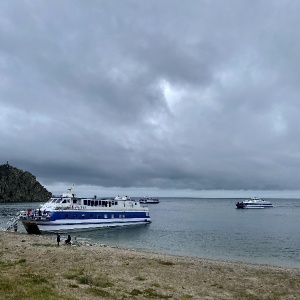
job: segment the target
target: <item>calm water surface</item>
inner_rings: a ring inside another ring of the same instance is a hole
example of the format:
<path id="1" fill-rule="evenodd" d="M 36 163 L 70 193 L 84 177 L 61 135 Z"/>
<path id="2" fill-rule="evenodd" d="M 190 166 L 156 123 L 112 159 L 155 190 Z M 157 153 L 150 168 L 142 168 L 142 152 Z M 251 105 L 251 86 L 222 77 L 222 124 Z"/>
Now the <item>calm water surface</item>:
<path id="1" fill-rule="evenodd" d="M 149 205 L 150 215 L 153 222 L 149 225 L 121 228 L 101 229 L 96 231 L 80 233 L 73 233 L 72 236 L 81 239 L 88 239 L 99 243 L 128 248 L 133 248 L 157 252 L 205 258 L 239 261 L 274 265 L 287 267 L 300 268 L 300 199 L 270 199 L 275 208 L 241 210 L 235 209 L 235 202 L 241 199 L 218 199 L 162 198 L 159 204 Z M 0 227 L 5 227 L 6 222 L 19 210 L 35 207 L 39 204 L 25 203 L 16 204 L 0 204 Z M 19 224 L 19 231 L 24 231 L 21 224 Z"/>

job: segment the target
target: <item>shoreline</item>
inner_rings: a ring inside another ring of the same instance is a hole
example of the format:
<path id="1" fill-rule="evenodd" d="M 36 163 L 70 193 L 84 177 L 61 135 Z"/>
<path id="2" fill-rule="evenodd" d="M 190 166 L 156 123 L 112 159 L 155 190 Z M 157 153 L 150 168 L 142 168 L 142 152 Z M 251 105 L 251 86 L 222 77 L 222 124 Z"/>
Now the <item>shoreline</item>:
<path id="1" fill-rule="evenodd" d="M 281 264 L 261 263 L 253 261 L 246 261 L 231 259 L 214 258 L 208 257 L 204 257 L 194 256 L 190 254 L 185 255 L 180 253 L 164 252 L 157 252 L 153 250 L 149 249 L 137 248 L 123 247 L 115 245 L 106 244 L 97 242 L 90 238 L 80 237 L 76 237 L 73 232 L 72 237 L 72 243 L 75 237 L 77 240 L 77 243 L 81 246 L 105 247 L 108 247 L 117 249 L 134 251 L 147 253 L 151 254 L 176 256 L 184 258 L 191 258 L 203 260 L 214 261 L 242 264 L 256 265 L 270 267 L 276 267 L 286 269 L 293 269 L 300 270 L 299 266 L 292 267 L 288 265 Z M 52 240 L 56 239 L 55 233 L 47 233 L 36 235 L 29 234 L 24 230 L 18 230 L 17 233 L 22 234 L 26 236 L 38 236 L 47 239 Z M 66 237 L 67 239 L 67 234 L 61 234 L 61 239 L 63 242 Z M 13 231 L 7 231 L 13 233 Z"/>
<path id="2" fill-rule="evenodd" d="M 62 240 L 61 245 L 56 247 L 56 237 L 31 235 L 24 233 L 0 232 L 0 262 L 5 271 L 1 273 L 1 282 L 12 284 L 12 288 L 7 290 L 2 295 L 3 289 L 0 289 L 0 298 L 13 299 L 18 295 L 18 299 L 45 299 L 39 292 L 34 296 L 33 290 L 47 286 L 54 295 L 51 299 L 121 299 L 147 299 L 151 298 L 162 299 L 177 299 L 181 300 L 196 299 L 292 299 L 300 299 L 300 269 L 297 269 L 231 261 L 225 261 L 149 252 L 133 249 L 128 249 L 100 244 L 84 243 L 78 246 L 73 246 L 64 245 Z M 21 287 L 27 286 L 31 277 L 40 276 L 40 280 L 33 285 L 28 295 Z M 17 289 L 14 282 L 18 282 Z"/>

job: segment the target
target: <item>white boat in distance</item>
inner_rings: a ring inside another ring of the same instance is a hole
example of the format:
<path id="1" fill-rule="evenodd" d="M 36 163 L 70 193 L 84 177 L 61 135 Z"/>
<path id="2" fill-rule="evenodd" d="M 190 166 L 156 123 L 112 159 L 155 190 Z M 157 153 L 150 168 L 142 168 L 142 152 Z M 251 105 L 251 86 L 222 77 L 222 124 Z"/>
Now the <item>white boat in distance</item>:
<path id="1" fill-rule="evenodd" d="M 236 203 L 236 208 L 240 209 L 261 208 L 271 208 L 273 207 L 272 203 L 263 199 L 256 197 L 254 197 L 249 200 L 245 200 Z"/>
<path id="2" fill-rule="evenodd" d="M 157 204 L 159 203 L 159 199 L 158 198 L 148 197 L 144 197 L 140 199 L 139 198 L 139 202 L 142 204 Z"/>
<path id="3" fill-rule="evenodd" d="M 115 197 L 115 200 L 130 200 L 132 199 L 128 196 L 123 196 L 123 197 L 118 195 L 119 196 Z"/>
<path id="4" fill-rule="evenodd" d="M 107 227 L 125 226 L 151 223 L 148 207 L 141 206 L 139 202 L 131 201 L 130 197 L 117 197 L 114 199 L 108 199 L 88 198 L 82 198 L 76 197 L 71 188 L 68 192 L 58 196 L 52 196 L 51 199 L 37 209 L 22 213 L 20 219 L 27 232 L 33 234 L 39 234 L 47 232 L 66 232 L 75 231 L 92 230 Z"/>

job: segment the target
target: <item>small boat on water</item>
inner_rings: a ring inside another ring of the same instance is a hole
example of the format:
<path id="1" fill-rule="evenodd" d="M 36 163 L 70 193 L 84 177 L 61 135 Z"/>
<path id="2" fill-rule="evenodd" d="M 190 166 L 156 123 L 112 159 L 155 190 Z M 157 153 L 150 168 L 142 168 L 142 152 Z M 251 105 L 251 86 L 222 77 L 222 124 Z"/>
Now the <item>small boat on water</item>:
<path id="1" fill-rule="evenodd" d="M 144 204 L 157 204 L 159 203 L 159 199 L 158 198 L 148 197 L 144 197 L 140 199 L 139 198 L 139 203 Z"/>
<path id="2" fill-rule="evenodd" d="M 256 197 L 255 197 L 248 200 L 244 200 L 236 203 L 236 208 L 240 209 L 261 208 L 269 208 L 273 207 L 272 203 L 263 199 Z"/>
<path id="3" fill-rule="evenodd" d="M 141 206 L 139 202 L 133 201 L 128 196 L 122 197 L 117 197 L 113 199 L 99 199 L 95 196 L 94 198 L 84 198 L 76 197 L 71 188 L 68 192 L 61 195 L 51 197 L 49 201 L 39 207 L 38 209 L 30 210 L 20 213 L 20 220 L 28 233 L 34 234 L 38 234 L 50 232 L 63 232 L 91 230 L 108 227 L 124 226 L 142 224 L 147 224 L 151 223 L 148 207 Z"/>
<path id="4" fill-rule="evenodd" d="M 130 200 L 132 199 L 128 196 L 121 196 L 117 195 L 119 196 L 115 197 L 115 200 Z"/>

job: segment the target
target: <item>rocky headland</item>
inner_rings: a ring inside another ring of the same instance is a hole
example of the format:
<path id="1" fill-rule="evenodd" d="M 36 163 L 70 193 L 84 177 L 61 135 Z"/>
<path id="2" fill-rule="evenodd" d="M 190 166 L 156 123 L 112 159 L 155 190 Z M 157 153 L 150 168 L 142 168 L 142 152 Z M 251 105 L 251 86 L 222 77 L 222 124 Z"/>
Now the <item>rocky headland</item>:
<path id="1" fill-rule="evenodd" d="M 8 161 L 6 164 L 0 165 L 0 202 L 35 202 L 46 201 L 50 198 L 52 194 L 43 186 L 36 180 L 36 177 L 27 171 L 23 171 L 19 169 L 8 164 Z"/>

